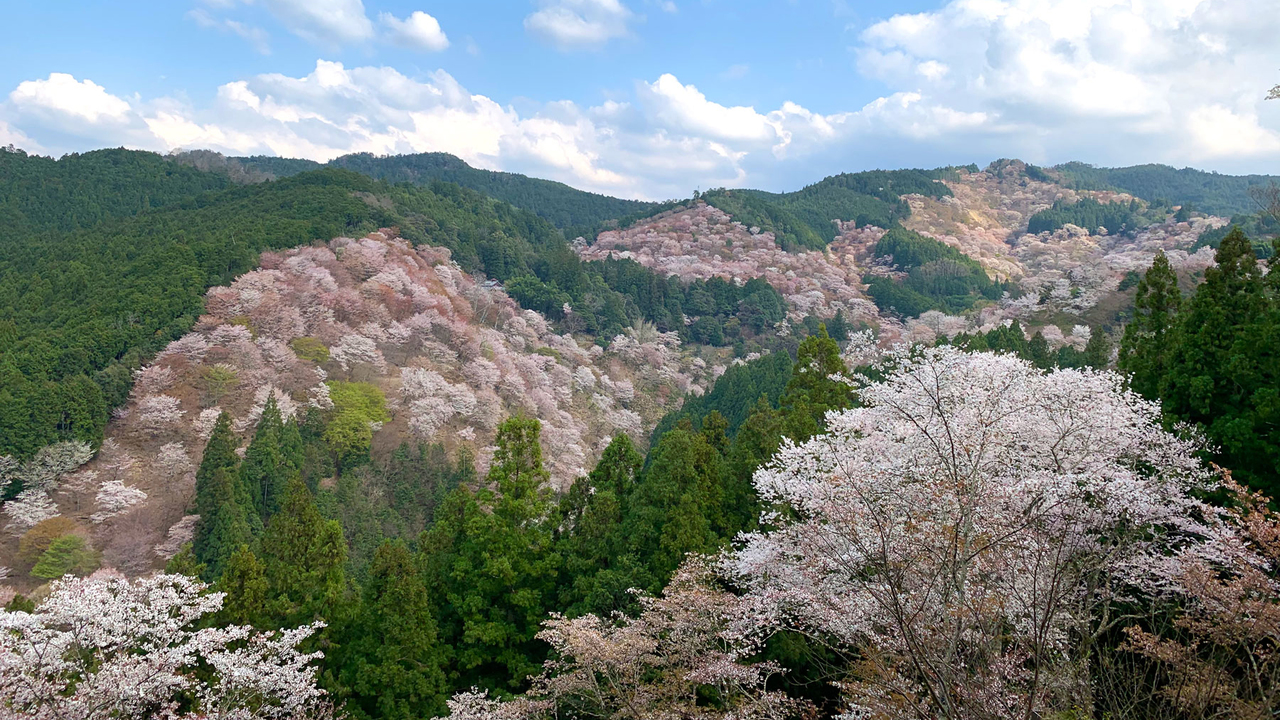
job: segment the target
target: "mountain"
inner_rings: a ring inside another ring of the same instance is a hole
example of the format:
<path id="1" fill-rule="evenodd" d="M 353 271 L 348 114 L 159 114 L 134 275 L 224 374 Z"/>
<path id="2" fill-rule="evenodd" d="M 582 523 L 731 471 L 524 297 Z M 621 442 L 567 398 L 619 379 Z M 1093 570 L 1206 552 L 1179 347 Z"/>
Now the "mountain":
<path id="1" fill-rule="evenodd" d="M 621 199 L 575 189 L 562 183 L 530 177 L 520 174 L 474 168 L 455 156 L 445 153 L 427 153 L 379 157 L 366 152 L 341 156 L 322 165 L 311 161 L 258 156 L 229 158 L 246 168 L 276 177 L 283 177 L 323 167 L 335 167 L 359 172 L 373 178 L 393 183 L 411 183 L 425 186 L 435 181 L 450 182 L 485 194 L 536 214 L 563 230 L 570 236 L 590 232 L 602 223 L 652 208 L 655 203 Z"/>
<path id="2" fill-rule="evenodd" d="M 1088 190 L 1113 190 L 1127 193 L 1151 203 L 1185 205 L 1206 213 L 1223 216 L 1256 213 L 1260 208 L 1249 196 L 1249 190 L 1280 182 L 1279 175 L 1258 175 L 1234 176 L 1188 168 L 1176 169 L 1168 165 L 1151 164 L 1117 168 L 1100 168 L 1077 161 L 1056 166 L 1051 169 L 1061 176 L 1062 184 L 1073 189 Z"/>

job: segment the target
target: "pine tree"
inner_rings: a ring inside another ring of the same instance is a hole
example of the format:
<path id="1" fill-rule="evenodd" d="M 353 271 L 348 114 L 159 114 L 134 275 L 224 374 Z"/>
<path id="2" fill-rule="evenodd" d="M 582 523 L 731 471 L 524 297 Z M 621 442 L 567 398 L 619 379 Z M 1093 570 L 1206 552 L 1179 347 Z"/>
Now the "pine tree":
<path id="1" fill-rule="evenodd" d="M 265 405 L 253 439 L 246 451 L 244 460 L 240 467 L 241 481 L 249 493 L 256 513 L 264 524 L 279 510 L 289 479 L 300 475 L 303 458 L 302 440 L 295 423 L 283 421 L 274 398 L 269 398 Z"/>
<path id="2" fill-rule="evenodd" d="M 1167 367 L 1172 341 L 1171 333 L 1182 301 L 1176 276 L 1162 251 L 1156 257 L 1138 285 L 1135 300 L 1134 319 L 1126 326 L 1121 343 L 1118 361 L 1119 368 L 1129 374 L 1132 389 L 1148 399 L 1156 399 Z"/>
<path id="3" fill-rule="evenodd" d="M 829 411 L 851 407 L 852 397 L 848 384 L 830 378 L 834 375 L 844 375 L 848 370 L 841 359 L 839 345 L 828 336 L 825 326 L 821 326 L 818 334 L 807 338 L 800 344 L 792 374 L 781 401 L 782 408 L 786 411 L 786 434 L 798 443 L 821 432 L 825 425 L 825 414 Z"/>
<path id="4" fill-rule="evenodd" d="M 1028 344 L 1028 359 L 1032 362 L 1034 366 L 1040 369 L 1049 369 L 1053 364 L 1053 357 L 1051 353 L 1046 339 L 1041 331 L 1037 331 Z"/>
<path id="5" fill-rule="evenodd" d="M 1167 368 L 1159 389 L 1166 413 L 1173 419 L 1199 424 L 1219 450 L 1215 459 L 1252 486 L 1274 497 L 1280 488 L 1280 410 L 1276 389 L 1280 384 L 1280 359 L 1273 349 L 1280 345 L 1280 316 L 1275 295 L 1269 294 L 1249 239 L 1237 226 L 1224 238 L 1216 254 L 1217 266 L 1206 270 L 1204 280 L 1178 317 Z"/>
<path id="6" fill-rule="evenodd" d="M 1085 349 L 1085 364 L 1089 367 L 1096 369 L 1104 369 L 1109 365 L 1112 346 L 1109 337 L 1102 328 L 1095 328 L 1092 333 Z"/>
<path id="7" fill-rule="evenodd" d="M 414 720 L 445 714 L 449 688 L 444 671 L 448 657 L 439 640 L 427 588 L 407 547 L 400 541 L 386 541 L 374 553 L 360 608 L 344 632 L 345 640 L 335 658 L 346 697 L 345 709 L 356 718 L 378 718 L 386 720 Z"/>
<path id="8" fill-rule="evenodd" d="M 622 524 L 625 502 L 632 491 L 644 459 L 635 449 L 629 437 L 621 433 L 614 438 L 589 476 L 577 480 L 560 503 L 562 534 L 557 545 L 564 560 L 564 585 L 560 593 L 560 604 L 571 617 L 592 611 L 604 615 L 631 605 L 632 598 L 627 591 L 632 575 L 629 571 L 634 564 L 630 558 L 624 558 L 628 542 Z"/>
<path id="9" fill-rule="evenodd" d="M 344 565 L 346 558 L 346 545 L 339 522 L 325 519 L 320 515 L 311 493 L 299 478 L 289 481 L 280 511 L 272 517 L 261 540 L 262 560 L 269 585 L 266 603 L 267 614 L 276 627 L 299 625 L 330 616 L 337 609 L 345 591 Z"/>

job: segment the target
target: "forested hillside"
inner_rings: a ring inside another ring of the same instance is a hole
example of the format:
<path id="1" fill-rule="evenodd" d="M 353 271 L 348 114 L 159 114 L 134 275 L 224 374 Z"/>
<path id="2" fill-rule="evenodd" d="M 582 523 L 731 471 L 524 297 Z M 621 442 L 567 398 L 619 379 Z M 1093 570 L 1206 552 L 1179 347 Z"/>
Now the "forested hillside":
<path id="1" fill-rule="evenodd" d="M 552 718 L 1022 720 L 1263 718 L 1279 711 L 1280 521 L 1270 498 L 1279 493 L 1280 279 L 1266 215 L 1234 220 L 1147 200 L 1137 189 L 1069 187 L 1048 170 L 1005 159 L 986 167 L 841 174 L 791 194 L 722 189 L 658 206 L 605 198 L 521 176 L 475 170 L 449 156 L 345 157 L 330 163 L 189 153 L 178 160 L 123 149 L 52 159 L 0 153 L 0 344 L 0 716 L 93 718 L 100 707 L 124 717 L 234 717 L 249 720 L 548 720 Z M 1172 175 L 1205 191 L 1223 176 Z M 575 241 L 574 222 L 605 229 Z"/>
<path id="2" fill-rule="evenodd" d="M 520 174 L 474 168 L 455 156 L 444 153 L 426 153 L 378 157 L 366 152 L 337 157 L 322 166 L 349 169 L 386 182 L 428 185 L 435 181 L 450 182 L 485 194 L 536 214 L 566 232 L 571 237 L 588 232 L 605 222 L 646 210 L 655 203 L 619 199 L 575 189 L 562 183 L 530 177 Z M 256 156 L 252 157 L 229 158 L 248 168 L 281 177 L 319 168 L 321 164 L 310 161 Z"/>
<path id="3" fill-rule="evenodd" d="M 1272 175 L 1231 176 L 1189 168 L 1176 169 L 1166 165 L 1152 164 L 1118 168 L 1101 168 L 1082 163 L 1074 162 L 1057 166 L 1052 169 L 1061 174 L 1068 187 L 1089 190 L 1117 190 L 1129 193 L 1150 203 L 1189 205 L 1195 210 L 1222 216 L 1256 212 L 1260 209 L 1249 197 L 1250 188 L 1263 187 L 1280 181 L 1280 176 Z"/>

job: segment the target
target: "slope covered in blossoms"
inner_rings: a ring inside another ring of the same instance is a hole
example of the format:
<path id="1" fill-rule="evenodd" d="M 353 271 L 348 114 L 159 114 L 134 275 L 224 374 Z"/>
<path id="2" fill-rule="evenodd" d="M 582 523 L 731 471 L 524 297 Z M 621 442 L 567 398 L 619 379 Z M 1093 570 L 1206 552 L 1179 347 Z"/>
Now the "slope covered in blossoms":
<path id="1" fill-rule="evenodd" d="M 847 230 L 825 251 L 786 252 L 778 245 L 772 232 L 746 226 L 721 210 L 700 200 L 662 213 L 626 229 L 601 232 L 593 244 L 577 243 L 578 254 L 586 260 L 602 260 L 610 257 L 632 259 L 665 275 L 675 275 L 685 281 L 718 277 L 731 280 L 763 277 L 788 301 L 790 319 L 797 321 L 810 314 L 829 319 L 842 309 L 848 318 L 873 322 L 877 317 L 876 308 L 861 289 L 861 272 L 852 253 L 844 251 L 848 246 L 873 244 L 885 231 L 874 227 Z"/>
<path id="2" fill-rule="evenodd" d="M 62 465 L 83 468 L 35 487 L 25 500 L 6 504 L 6 556 L 16 550 L 14 539 L 40 521 L 62 513 L 87 529 L 105 564 L 139 572 L 175 553 L 195 527 L 190 511 L 202 449 L 221 411 L 229 414 L 244 449 L 269 398 L 274 398 L 285 420 L 305 413 L 309 406 L 331 414 L 341 388 L 364 382 L 384 395 L 388 420 L 373 425 L 372 454 L 384 456 L 404 441 L 443 444 L 449 452 L 469 451 L 482 476 L 492 455 L 495 429 L 503 419 L 516 413 L 540 419 L 552 485 L 563 488 L 590 469 L 615 433 L 626 433 L 642 444 L 657 420 L 689 392 L 699 393 L 712 379 L 712 367 L 681 348 L 677 336 L 640 327 L 600 345 L 556 333 L 538 313 L 521 309 L 498 285 L 463 273 L 445 248 L 412 245 L 383 230 L 361 239 L 347 238 L 262 256 L 260 268 L 207 292 L 205 310 L 192 332 L 171 344 L 138 373 L 130 401 L 108 426 L 106 442 L 91 463 L 84 452 Z"/>

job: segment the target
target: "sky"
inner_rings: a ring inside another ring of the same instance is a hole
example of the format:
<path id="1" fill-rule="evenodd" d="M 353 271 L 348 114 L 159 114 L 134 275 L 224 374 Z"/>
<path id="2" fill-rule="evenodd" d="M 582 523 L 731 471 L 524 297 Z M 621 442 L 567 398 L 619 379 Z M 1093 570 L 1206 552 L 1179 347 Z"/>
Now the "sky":
<path id="1" fill-rule="evenodd" d="M 1264 99 L 1280 79 L 1280 3 L 1270 0 L 153 0 L 31 2 L 10 0 L 4 14 L 11 30 L 0 50 L 0 143 L 47 155 L 118 146 L 159 151 L 206 148 L 232 155 L 274 155 L 325 160 L 347 153 L 450 152 L 479 167 L 525 173 L 616 196 L 660 200 L 720 186 L 791 190 L 843 171 L 978 163 L 1011 156 L 1044 166 L 1074 160 L 1110 166 L 1158 162 L 1235 173 L 1280 173 L 1280 101 Z"/>

